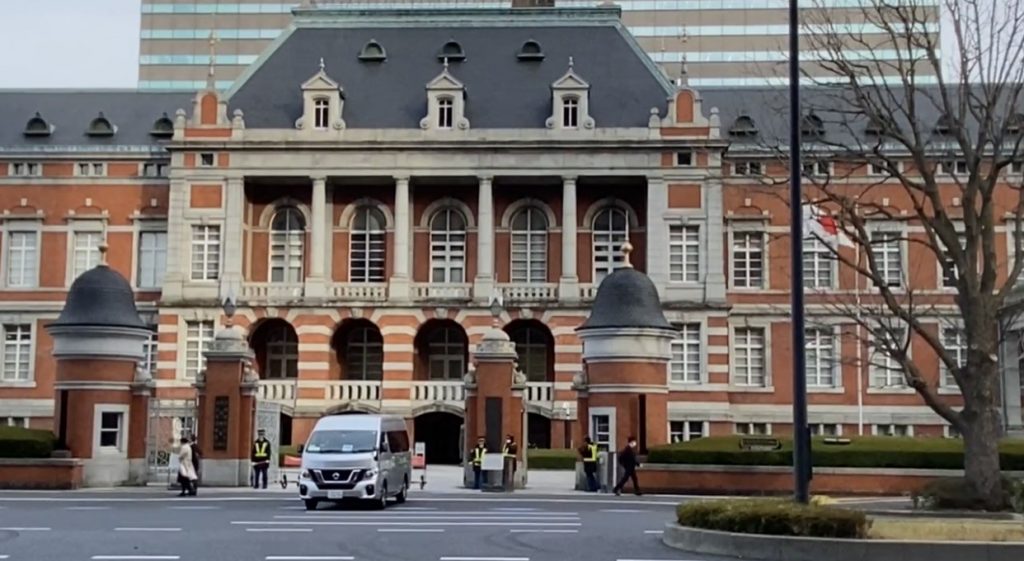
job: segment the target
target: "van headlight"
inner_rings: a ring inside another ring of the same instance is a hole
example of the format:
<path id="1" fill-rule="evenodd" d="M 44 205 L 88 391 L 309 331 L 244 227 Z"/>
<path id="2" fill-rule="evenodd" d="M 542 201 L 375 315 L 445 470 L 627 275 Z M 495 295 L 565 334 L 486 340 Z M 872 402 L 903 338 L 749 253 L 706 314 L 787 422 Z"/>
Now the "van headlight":
<path id="1" fill-rule="evenodd" d="M 311 475 L 309 470 L 303 469 L 300 473 L 299 475 L 299 479 L 303 480 L 307 480 L 311 479 Z"/>
<path id="2" fill-rule="evenodd" d="M 378 471 L 374 469 L 364 470 L 363 476 L 363 480 L 375 480 L 378 474 Z"/>

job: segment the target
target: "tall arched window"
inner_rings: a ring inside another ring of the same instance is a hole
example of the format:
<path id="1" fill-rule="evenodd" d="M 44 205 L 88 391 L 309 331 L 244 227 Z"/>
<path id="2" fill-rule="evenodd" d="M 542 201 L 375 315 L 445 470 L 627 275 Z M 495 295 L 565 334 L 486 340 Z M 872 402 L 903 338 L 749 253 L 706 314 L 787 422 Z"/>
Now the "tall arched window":
<path id="1" fill-rule="evenodd" d="M 318 98 L 314 100 L 314 128 L 318 130 L 324 130 L 328 128 L 330 123 L 329 106 L 329 100 L 326 98 Z"/>
<path id="2" fill-rule="evenodd" d="M 386 224 L 384 215 L 378 208 L 366 205 L 358 208 L 352 222 L 350 237 L 350 281 L 366 283 L 373 282 L 383 282 L 385 278 L 386 250 Z"/>
<path id="3" fill-rule="evenodd" d="M 298 283 L 303 281 L 303 264 L 305 225 L 303 215 L 296 207 L 281 207 L 273 217 L 271 223 L 270 276 L 271 282 L 282 283 Z"/>
<path id="4" fill-rule="evenodd" d="M 466 374 L 466 360 L 467 342 L 465 334 L 459 327 L 448 325 L 436 327 L 429 335 L 427 342 L 429 378 L 435 380 L 459 380 Z"/>
<path id="5" fill-rule="evenodd" d="M 383 376 L 383 341 L 381 333 L 375 326 L 370 325 L 362 326 L 352 328 L 347 337 L 345 351 L 345 375 L 348 380 L 381 380 Z"/>
<path id="6" fill-rule="evenodd" d="M 511 221 L 511 281 L 517 283 L 544 283 L 547 279 L 547 236 L 548 222 L 543 212 L 535 207 L 528 207 L 516 212 Z"/>
<path id="7" fill-rule="evenodd" d="M 280 320 L 271 320 L 259 329 L 265 332 L 260 335 L 265 343 L 265 355 L 262 374 L 264 378 L 295 378 L 298 374 L 298 340 L 296 332 L 287 322 Z"/>
<path id="8" fill-rule="evenodd" d="M 519 325 L 509 330 L 510 339 L 514 342 L 517 355 L 517 368 L 526 375 L 528 382 L 542 382 L 549 381 L 549 353 L 553 352 L 553 345 L 550 334 L 536 324 L 532 325 L 528 322 L 524 325 Z M 515 322 L 519 324 L 523 322 Z"/>
<path id="9" fill-rule="evenodd" d="M 466 227 L 466 221 L 464 217 L 458 210 L 449 207 L 437 211 L 432 218 L 430 224 L 430 240 L 431 282 L 438 283 L 465 283 Z"/>
<path id="10" fill-rule="evenodd" d="M 594 282 L 598 283 L 620 266 L 625 261 L 621 250 L 622 245 L 628 240 L 629 234 L 628 218 L 625 210 L 617 207 L 608 207 L 599 211 L 595 217 L 593 224 L 593 252 Z"/>

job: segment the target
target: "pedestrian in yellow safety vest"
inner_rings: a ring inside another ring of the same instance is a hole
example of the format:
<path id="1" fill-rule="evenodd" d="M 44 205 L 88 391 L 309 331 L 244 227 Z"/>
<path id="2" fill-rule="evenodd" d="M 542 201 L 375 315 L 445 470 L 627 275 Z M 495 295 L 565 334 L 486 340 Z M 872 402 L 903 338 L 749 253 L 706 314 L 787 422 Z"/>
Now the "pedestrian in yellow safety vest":
<path id="1" fill-rule="evenodd" d="M 485 439 L 482 437 L 477 438 L 477 444 L 472 453 L 472 465 L 474 473 L 474 489 L 480 490 L 482 486 L 482 465 L 487 452 Z"/>
<path id="2" fill-rule="evenodd" d="M 584 445 L 580 447 L 579 452 L 581 456 L 587 483 L 587 490 L 590 492 L 596 492 L 600 489 L 596 475 L 598 466 L 599 450 L 598 445 L 594 443 L 589 436 L 584 438 Z"/>
<path id="3" fill-rule="evenodd" d="M 270 466 L 271 456 L 270 442 L 265 435 L 265 431 L 261 429 L 258 432 L 258 438 L 253 444 L 252 448 L 251 459 L 253 466 L 253 488 L 260 488 L 261 479 L 262 477 L 262 488 L 267 489 L 268 470 Z"/>
<path id="4" fill-rule="evenodd" d="M 504 478 L 506 485 L 514 485 L 514 477 L 517 466 L 517 458 L 518 446 L 512 434 L 508 434 L 502 451 L 505 471 Z"/>

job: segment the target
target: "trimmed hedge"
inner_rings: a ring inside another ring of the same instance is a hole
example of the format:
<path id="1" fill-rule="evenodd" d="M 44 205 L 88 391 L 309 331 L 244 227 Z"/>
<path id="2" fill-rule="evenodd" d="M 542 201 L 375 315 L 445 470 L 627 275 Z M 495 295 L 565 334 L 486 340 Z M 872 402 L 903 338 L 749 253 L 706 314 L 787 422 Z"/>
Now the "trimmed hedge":
<path id="1" fill-rule="evenodd" d="M 680 525 L 702 529 L 737 533 L 828 538 L 865 538 L 869 527 L 865 513 L 854 510 L 821 506 L 803 505 L 783 500 L 752 499 L 693 502 L 677 506 L 677 520 Z"/>
<path id="2" fill-rule="evenodd" d="M 956 439 L 933 438 L 854 437 L 846 444 L 828 444 L 825 438 L 813 438 L 813 465 L 819 467 L 910 468 L 931 469 L 963 469 L 963 443 Z M 792 466 L 792 438 L 780 437 L 781 449 L 772 451 L 747 451 L 740 448 L 741 436 L 706 438 L 651 448 L 647 463 L 715 465 L 745 465 Z M 1008 440 L 1000 444 L 1001 467 L 1005 470 L 1024 470 L 1024 440 Z"/>
<path id="3" fill-rule="evenodd" d="M 915 508 L 934 510 L 948 509 L 965 510 L 985 510 L 984 500 L 978 497 L 964 478 L 942 478 L 929 483 L 913 493 L 912 498 Z M 1006 511 L 1013 510 L 1019 512 L 1024 511 L 1024 481 L 1014 480 L 1004 476 L 1002 480 L 1003 495 L 1000 510 Z"/>
<path id="4" fill-rule="evenodd" d="M 55 448 L 56 439 L 53 433 L 47 430 L 39 430 L 2 426 L 0 430 L 0 457 L 7 458 L 50 458 Z"/>
<path id="5" fill-rule="evenodd" d="M 527 452 L 527 464 L 530 469 L 557 470 L 574 470 L 578 457 L 578 453 L 570 449 L 529 449 Z"/>

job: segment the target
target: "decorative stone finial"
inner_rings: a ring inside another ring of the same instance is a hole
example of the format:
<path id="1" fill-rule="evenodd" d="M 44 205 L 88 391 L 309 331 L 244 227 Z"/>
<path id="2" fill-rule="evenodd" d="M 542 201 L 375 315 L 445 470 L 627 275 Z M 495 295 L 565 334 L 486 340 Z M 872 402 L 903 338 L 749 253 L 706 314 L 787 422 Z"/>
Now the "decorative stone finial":
<path id="1" fill-rule="evenodd" d="M 448 57 L 444 57 L 443 60 L 443 66 L 446 72 L 449 68 L 449 59 Z"/>
<path id="2" fill-rule="evenodd" d="M 215 81 L 215 69 L 216 49 L 216 45 L 219 41 L 219 40 L 216 34 L 216 30 L 211 30 L 209 40 L 209 64 L 207 82 L 207 87 L 212 90 L 215 89 L 216 82 Z"/>
<path id="3" fill-rule="evenodd" d="M 233 317 L 237 309 L 233 295 L 228 295 L 224 300 L 222 309 L 226 317 L 226 328 L 231 328 L 233 324 Z"/>
<path id="4" fill-rule="evenodd" d="M 319 70 L 322 72 L 326 71 L 325 70 L 325 62 L 323 57 L 320 57 L 319 62 Z"/>
<path id="5" fill-rule="evenodd" d="M 99 266 L 108 266 L 107 255 L 109 247 L 105 241 L 102 241 L 97 247 L 99 254 Z"/>
<path id="6" fill-rule="evenodd" d="M 574 57 L 570 55 L 568 61 L 569 69 L 572 70 L 574 66 Z"/>
<path id="7" fill-rule="evenodd" d="M 624 258 L 623 267 L 632 268 L 633 266 L 630 259 L 630 255 L 634 248 L 630 242 L 628 241 L 622 244 L 621 249 Z"/>
<path id="8" fill-rule="evenodd" d="M 679 85 L 684 86 L 688 84 L 688 71 L 687 56 L 685 52 L 681 55 L 681 66 L 679 80 Z"/>

